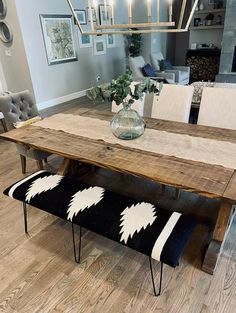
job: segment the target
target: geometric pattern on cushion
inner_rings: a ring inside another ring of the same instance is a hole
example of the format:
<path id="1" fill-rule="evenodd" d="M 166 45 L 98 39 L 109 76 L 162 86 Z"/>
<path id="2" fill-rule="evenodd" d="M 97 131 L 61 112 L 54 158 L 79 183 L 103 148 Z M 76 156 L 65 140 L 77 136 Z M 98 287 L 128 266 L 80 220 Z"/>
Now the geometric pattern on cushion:
<path id="1" fill-rule="evenodd" d="M 45 171 L 38 171 L 7 188 L 4 192 L 4 194 L 61 218 L 70 221 L 98 234 L 115 241 L 173 267 L 177 266 L 181 254 L 196 224 L 194 219 L 176 212 L 172 212 L 153 205 L 149 203 L 138 201 L 130 197 L 124 196 L 100 187 L 80 182 L 74 179 L 55 174 Z"/>

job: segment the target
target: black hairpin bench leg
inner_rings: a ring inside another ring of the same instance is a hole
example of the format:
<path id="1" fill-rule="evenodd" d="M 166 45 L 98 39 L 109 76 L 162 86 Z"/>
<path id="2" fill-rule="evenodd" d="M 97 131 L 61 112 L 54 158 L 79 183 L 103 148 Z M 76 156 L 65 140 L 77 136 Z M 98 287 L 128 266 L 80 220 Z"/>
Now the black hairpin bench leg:
<path id="1" fill-rule="evenodd" d="M 24 218 L 24 222 L 25 234 L 28 235 L 28 231 L 27 218 L 27 207 L 26 203 L 23 202 L 23 208 Z"/>
<path id="2" fill-rule="evenodd" d="M 82 228 L 83 227 L 79 226 L 79 246 L 78 257 L 77 259 L 76 247 L 75 238 L 74 223 L 71 223 L 72 227 L 72 231 L 73 245 L 74 255 L 75 261 L 76 263 L 80 263 L 81 251 L 81 242 Z"/>
<path id="3" fill-rule="evenodd" d="M 149 257 L 149 261 L 150 265 L 151 275 L 153 287 L 154 293 L 155 296 L 159 296 L 161 293 L 162 286 L 163 272 L 163 263 L 161 262 L 160 280 L 159 281 L 159 290 L 157 294 L 156 289 L 156 288 L 154 280 L 153 270 L 152 265 L 151 257 Z"/>

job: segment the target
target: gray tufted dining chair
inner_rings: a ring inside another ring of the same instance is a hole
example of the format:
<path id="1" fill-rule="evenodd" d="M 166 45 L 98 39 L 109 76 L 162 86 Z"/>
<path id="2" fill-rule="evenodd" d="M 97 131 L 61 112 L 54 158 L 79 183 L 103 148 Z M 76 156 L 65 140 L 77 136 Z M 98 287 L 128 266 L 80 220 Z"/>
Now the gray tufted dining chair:
<path id="1" fill-rule="evenodd" d="M 2 112 L 0 112 L 0 120 L 4 131 L 5 131 L 6 133 L 7 129 L 5 121 L 4 116 Z"/>
<path id="2" fill-rule="evenodd" d="M 28 90 L 17 93 L 11 93 L 0 97 L 0 111 L 3 113 L 8 130 L 14 128 L 14 123 L 18 122 L 25 121 L 39 115 L 38 109 L 31 96 Z M 45 152 L 33 149 L 21 144 L 16 144 L 17 149 L 20 155 L 22 171 L 23 175 L 26 171 L 26 158 L 29 157 L 36 160 L 39 169 L 43 169 L 43 160 L 47 161 L 46 160 L 49 154 Z"/>

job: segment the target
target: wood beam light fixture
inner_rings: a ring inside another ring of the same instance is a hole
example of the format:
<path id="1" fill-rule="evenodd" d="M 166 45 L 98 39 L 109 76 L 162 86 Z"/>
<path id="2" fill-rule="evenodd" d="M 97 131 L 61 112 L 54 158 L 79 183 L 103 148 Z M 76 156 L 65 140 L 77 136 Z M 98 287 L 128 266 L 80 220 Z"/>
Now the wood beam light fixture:
<path id="1" fill-rule="evenodd" d="M 89 30 L 84 31 L 76 12 L 72 4 L 72 0 L 67 0 L 75 22 L 81 34 L 94 35 L 106 35 L 110 34 L 117 35 L 139 33 L 143 34 L 150 33 L 168 33 L 187 32 L 189 28 L 195 10 L 199 1 L 200 0 L 194 0 L 190 12 L 186 12 L 186 5 L 188 1 L 192 2 L 192 0 L 126 0 L 127 2 L 127 16 L 122 16 L 122 18 L 126 19 L 127 23 L 116 23 L 118 19 L 114 12 L 119 10 L 120 0 L 87 0 L 88 13 L 88 17 L 90 28 Z M 135 10 L 135 2 L 145 3 L 146 2 L 146 22 L 134 22 L 133 13 Z M 175 13 L 175 1 L 181 3 L 180 13 Z M 161 21 L 162 11 L 168 16 L 168 21 Z M 184 20 L 185 16 L 187 21 L 185 26 L 184 24 Z M 176 23 L 173 19 L 173 15 L 178 22 Z"/>

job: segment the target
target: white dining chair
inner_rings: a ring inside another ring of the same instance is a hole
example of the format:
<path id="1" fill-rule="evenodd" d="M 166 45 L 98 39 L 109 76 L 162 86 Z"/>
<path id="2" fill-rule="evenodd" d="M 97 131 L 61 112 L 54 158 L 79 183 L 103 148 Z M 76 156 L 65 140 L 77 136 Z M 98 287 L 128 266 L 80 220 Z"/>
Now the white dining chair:
<path id="1" fill-rule="evenodd" d="M 188 123 L 190 115 L 191 106 L 194 89 L 194 87 L 192 86 L 175 85 L 165 84 L 162 88 L 159 96 L 154 94 L 153 101 L 151 117 L 166 120 Z M 174 198 L 178 199 L 180 195 L 180 190 L 176 188 L 175 189 L 176 194 Z M 162 193 L 166 192 L 165 191 L 165 185 L 162 185 Z"/>
<path id="2" fill-rule="evenodd" d="M 169 84 L 164 84 L 161 91 L 159 96 L 155 95 L 154 94 L 152 109 L 151 117 L 166 120 L 188 123 L 190 114 L 192 99 L 193 95 L 194 87 L 190 86 L 186 86 Z"/>
<path id="3" fill-rule="evenodd" d="M 236 88 L 214 88 L 204 87 L 203 90 L 200 106 L 198 120 L 197 124 L 208 126 L 231 129 L 236 129 Z"/>

